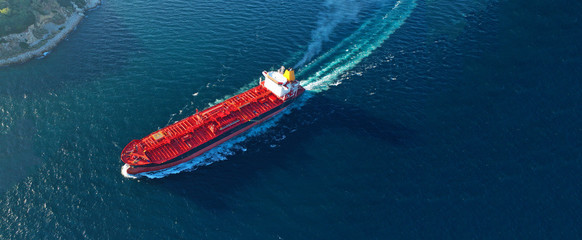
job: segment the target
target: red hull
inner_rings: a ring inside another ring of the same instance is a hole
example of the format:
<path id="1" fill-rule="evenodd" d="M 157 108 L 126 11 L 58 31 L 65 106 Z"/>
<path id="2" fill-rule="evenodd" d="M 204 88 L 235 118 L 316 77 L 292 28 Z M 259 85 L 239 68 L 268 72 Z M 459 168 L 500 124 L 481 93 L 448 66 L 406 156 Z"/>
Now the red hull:
<path id="1" fill-rule="evenodd" d="M 279 98 L 261 85 L 228 99 L 223 102 L 166 127 L 147 136 L 140 140 L 133 140 L 122 150 L 121 160 L 131 167 L 127 169 L 127 173 L 132 174 L 163 170 L 189 161 L 198 156 L 261 123 L 284 110 L 288 104 L 305 90 L 297 84 L 298 91 L 286 98 Z"/>
<path id="2" fill-rule="evenodd" d="M 157 171 L 169 168 L 189 161 L 196 157 L 197 157 L 217 146 L 237 136 L 251 128 L 259 124 L 276 115 L 285 109 L 285 108 L 277 111 L 259 121 L 256 122 L 228 136 L 223 138 L 215 143 L 208 146 L 181 160 L 166 164 L 156 166 L 148 167 L 141 167 L 137 168 L 133 167 L 128 169 L 126 173 L 132 174 L 136 174 L 146 172 Z"/>

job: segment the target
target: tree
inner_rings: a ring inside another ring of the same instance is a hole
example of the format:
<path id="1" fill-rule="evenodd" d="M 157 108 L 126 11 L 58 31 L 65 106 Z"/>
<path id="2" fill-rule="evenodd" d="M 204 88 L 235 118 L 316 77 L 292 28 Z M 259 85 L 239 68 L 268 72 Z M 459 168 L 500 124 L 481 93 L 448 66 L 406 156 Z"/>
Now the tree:
<path id="1" fill-rule="evenodd" d="M 6 8 L 0 9 L 0 14 L 7 15 L 9 15 L 11 10 L 10 9 L 9 7 L 4 7 Z"/>

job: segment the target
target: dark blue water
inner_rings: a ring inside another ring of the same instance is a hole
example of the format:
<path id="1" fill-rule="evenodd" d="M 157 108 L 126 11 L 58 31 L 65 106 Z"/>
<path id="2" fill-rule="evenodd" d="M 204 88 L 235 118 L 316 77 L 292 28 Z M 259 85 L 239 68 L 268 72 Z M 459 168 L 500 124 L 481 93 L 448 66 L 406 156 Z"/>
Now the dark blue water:
<path id="1" fill-rule="evenodd" d="M 224 1 L 202 2 L 178 0 L 155 2 L 111 0 L 89 14 L 76 30 L 44 59 L 0 69 L 0 239 L 262 239 L 581 239 L 582 219 L 582 119 L 582 44 L 582 3 L 569 1 L 446 1 L 396 0 L 261 1 Z M 255 85 L 262 70 L 298 64 L 299 76 L 309 93 L 283 115 L 179 168 L 134 179 L 122 176 L 119 155 L 125 144 Z"/>

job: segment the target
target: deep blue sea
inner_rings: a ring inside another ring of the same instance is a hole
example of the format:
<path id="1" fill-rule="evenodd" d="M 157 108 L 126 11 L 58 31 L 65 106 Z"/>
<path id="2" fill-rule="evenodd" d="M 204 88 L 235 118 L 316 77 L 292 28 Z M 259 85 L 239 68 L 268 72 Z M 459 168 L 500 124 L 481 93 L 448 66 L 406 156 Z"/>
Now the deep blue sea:
<path id="1" fill-rule="evenodd" d="M 92 10 L 72 34 L 42 59 L 0 68 L 0 239 L 582 239 L 582 1 L 506 0 L 324 0 L 320 1 L 248 0 L 215 1 L 179 0 L 150 1 L 130 0 L 105 0 L 99 8 Z M 256 85 L 263 70 L 275 69 L 282 65 L 297 68 L 298 77 L 309 91 L 282 115 L 180 167 L 134 179 L 121 174 L 120 150 L 130 142 Z"/>

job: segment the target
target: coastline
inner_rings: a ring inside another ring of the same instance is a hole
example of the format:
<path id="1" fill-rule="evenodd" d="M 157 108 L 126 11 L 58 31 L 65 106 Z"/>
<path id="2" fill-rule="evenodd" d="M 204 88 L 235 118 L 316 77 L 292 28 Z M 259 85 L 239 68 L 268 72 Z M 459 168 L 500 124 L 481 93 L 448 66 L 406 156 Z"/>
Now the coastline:
<path id="1" fill-rule="evenodd" d="M 101 0 L 88 0 L 85 9 L 78 9 L 71 14 L 62 25 L 58 26 L 64 28 L 53 36 L 47 39 L 43 39 L 42 41 L 46 41 L 40 46 L 25 52 L 17 54 L 17 55 L 2 59 L 0 59 L 0 67 L 7 66 L 13 64 L 23 63 L 37 57 L 41 57 L 54 48 L 72 32 L 78 25 L 85 16 L 85 13 L 90 10 L 96 8 L 101 4 Z"/>

